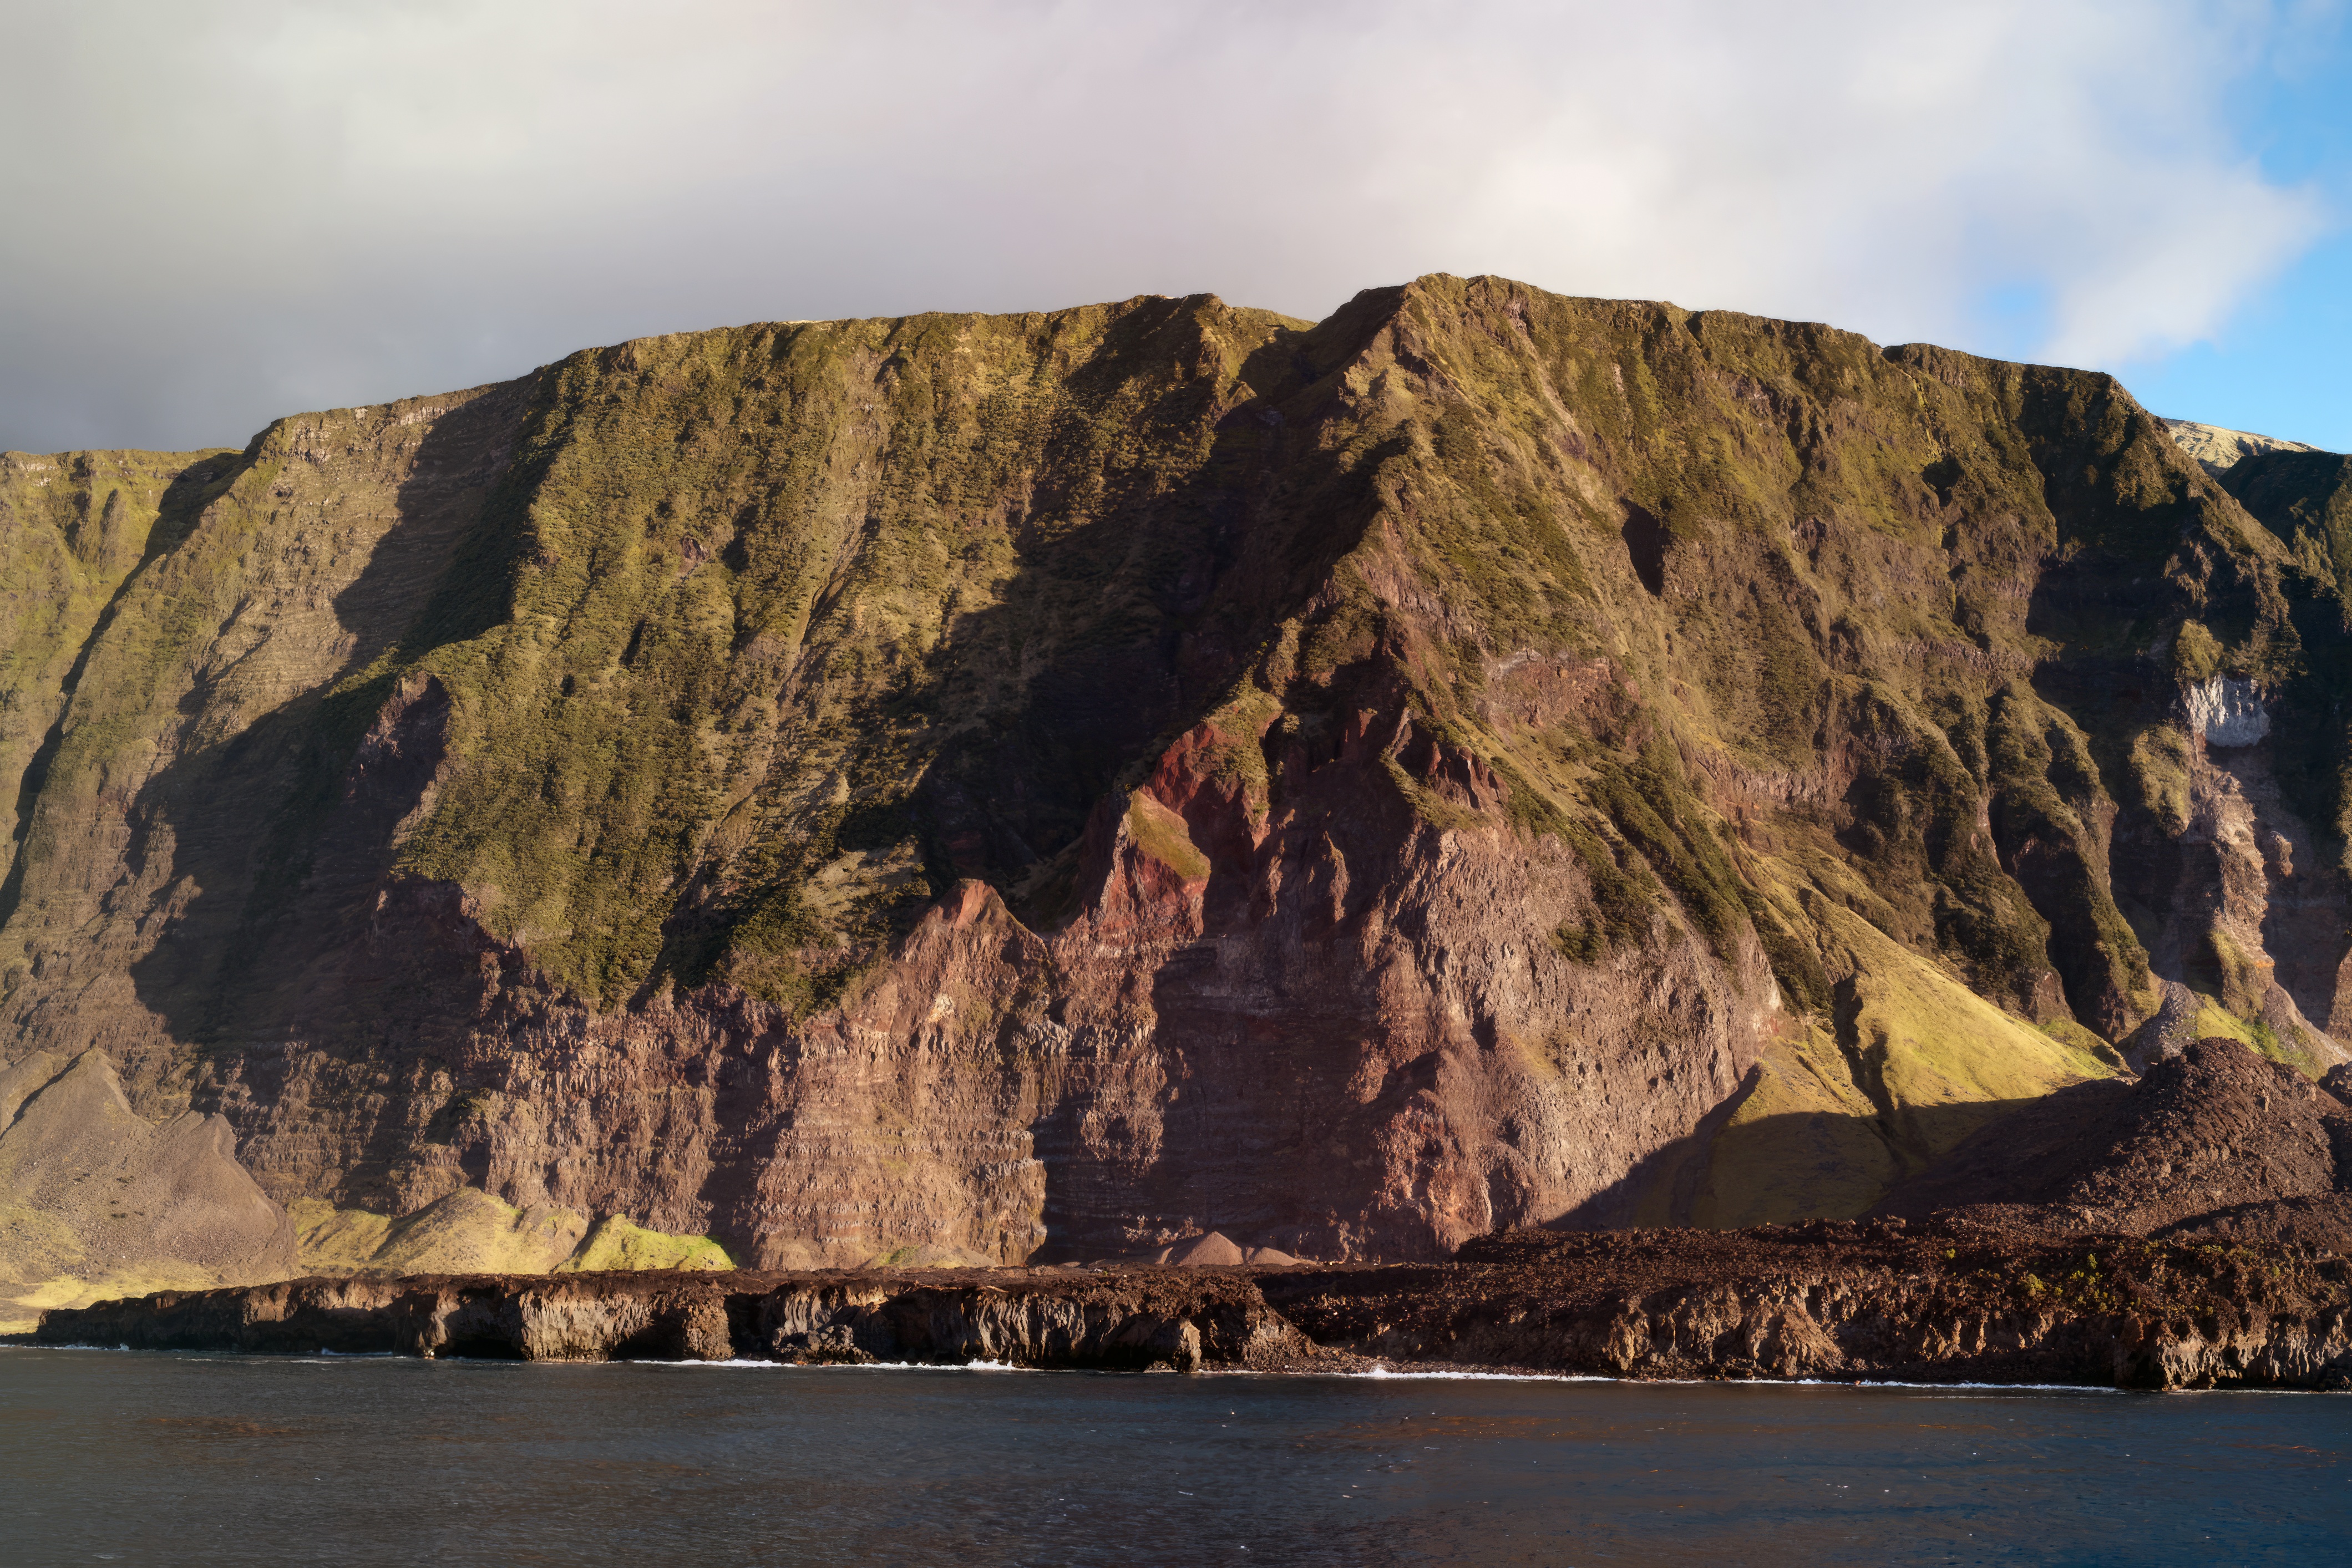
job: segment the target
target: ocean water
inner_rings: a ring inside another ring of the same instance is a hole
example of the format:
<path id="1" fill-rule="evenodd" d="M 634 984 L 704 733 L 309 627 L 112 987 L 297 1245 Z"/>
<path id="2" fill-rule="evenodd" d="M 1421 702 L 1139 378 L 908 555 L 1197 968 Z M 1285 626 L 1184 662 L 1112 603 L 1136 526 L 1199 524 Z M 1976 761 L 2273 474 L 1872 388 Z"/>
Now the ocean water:
<path id="1" fill-rule="evenodd" d="M 2352 1396 L 1701 1385 L 1466 1378 L 1115 1375 L 977 1369 L 789 1369 L 764 1365 L 562 1364 L 0 1349 L 0 1563 L 17 1568 L 71 1563 L 594 1564 L 1453 1564 L 2038 1563 L 2143 1564 L 2352 1562 Z"/>

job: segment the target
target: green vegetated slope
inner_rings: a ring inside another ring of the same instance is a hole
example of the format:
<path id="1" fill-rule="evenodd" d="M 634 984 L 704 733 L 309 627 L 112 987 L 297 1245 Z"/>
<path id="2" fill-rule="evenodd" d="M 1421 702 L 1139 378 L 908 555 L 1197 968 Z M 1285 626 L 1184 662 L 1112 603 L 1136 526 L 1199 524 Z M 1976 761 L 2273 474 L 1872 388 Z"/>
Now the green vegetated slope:
<path id="1" fill-rule="evenodd" d="M 2221 476 L 2222 486 L 2285 543 L 2306 572 L 2334 580 L 2341 596 L 2352 599 L 2352 457 L 2327 452 L 2283 451 L 2256 454 L 2235 465 Z"/>
<path id="2" fill-rule="evenodd" d="M 805 324 L 681 336 L 582 354 L 499 393 L 514 408 L 505 463 L 437 558 L 406 578 L 405 622 L 383 613 L 294 673 L 257 679 L 255 663 L 290 660 L 282 637 L 224 658 L 211 625 L 252 602 L 255 565 L 303 549 L 305 505 L 354 507 L 346 475 L 314 476 L 298 448 L 372 438 L 348 416 L 319 415 L 266 433 L 213 500 L 206 525 L 125 604 L 133 622 L 92 668 L 114 688 L 86 695 L 60 756 L 54 876 L 36 879 L 9 935 L 22 944 L 90 917 L 77 874 L 95 780 L 132 768 L 198 699 L 206 716 L 148 790 L 156 810 L 213 851 L 205 897 L 142 979 L 209 1040 L 234 1039 L 254 1016 L 240 965 L 318 926 L 323 912 L 305 882 L 335 829 L 336 790 L 368 727 L 400 692 L 446 701 L 447 768 L 431 810 L 384 849 L 396 875 L 462 884 L 493 934 L 521 945 L 549 977 L 606 1008 L 717 978 L 803 1010 L 820 1006 L 940 889 L 968 873 L 1035 893 L 1100 796 L 1190 701 L 1161 645 L 1179 636 L 1229 642 L 1202 661 L 1228 663 L 1263 633 L 1267 604 L 1312 591 L 1322 519 L 1351 502 L 1327 454 L 1283 454 L 1280 430 L 1226 418 L 1234 406 L 1297 382 L 1347 337 L 1206 300 L 1150 301 L 1028 317 Z M 1238 497 L 1280 464 L 1291 510 L 1274 547 L 1241 525 Z M 1194 602 L 1245 551 L 1253 576 Z M 409 481 L 387 485 L 381 505 L 397 513 Z"/>
<path id="3" fill-rule="evenodd" d="M 488 931 L 522 950 L 549 986 L 607 1009 L 717 981 L 803 1015 L 822 1008 L 957 876 L 989 875 L 1034 907 L 1069 899 L 1077 835 L 1095 802 L 1198 695 L 1228 677 L 1278 601 L 1311 594 L 1333 549 L 1316 530 L 1363 502 L 1338 454 L 1285 449 L 1281 427 L 1234 409 L 1315 380 L 1314 355 L 1344 355 L 1349 336 L 1195 298 L 1027 316 L 806 324 L 679 337 L 582 354 L 508 387 L 281 420 L 211 479 L 198 526 L 126 589 L 27 820 L 28 868 L 0 941 L 16 954 L 10 1021 L 29 1039 L 99 1039 L 156 1112 L 198 1095 L 255 1120 L 308 1117 L 313 1162 L 294 1177 L 261 1172 L 290 1201 L 363 1153 L 437 1191 L 467 1176 L 432 1162 L 502 1105 L 498 1093 L 459 1085 L 473 1002 L 394 960 L 394 983 L 352 988 L 333 965 L 370 943 L 381 884 L 457 884 Z M 328 1081 L 287 1090 L 288 1037 L 317 1041 Z M 1243 515 L 1277 474 L 1286 502 L 1279 528 Z M 380 780 L 422 759 L 406 797 L 376 811 Z M 333 1140 L 391 1100 L 406 1124 Z M 417 752 L 396 757 L 406 712 L 434 716 Z"/>
<path id="4" fill-rule="evenodd" d="M 478 409 L 520 400 L 511 388 L 278 421 L 243 450 L 186 461 L 149 516 L 143 548 L 115 558 L 118 581 L 53 697 L 58 716 L 26 772 L 14 827 L 19 849 L 0 897 L 0 985 L 24 1046 L 107 1051 L 142 1115 L 168 1116 L 185 1107 L 205 1051 L 254 988 L 300 981 L 272 956 L 270 917 L 331 883 L 346 905 L 361 895 L 317 860 L 317 829 L 345 784 L 341 776 L 389 689 L 339 678 L 369 666 L 457 579 L 478 510 L 478 472 L 504 465 L 468 436 Z M 136 462 L 120 455 L 91 455 L 94 473 Z"/>
<path id="5" fill-rule="evenodd" d="M 1566 837 L 1593 871 L 1594 906 L 1560 928 L 1562 952 L 1592 960 L 1675 918 L 1728 946 L 1752 926 L 1802 1021 L 1715 1142 L 1696 1213 L 1727 1222 L 1864 1206 L 1882 1182 L 1944 1149 L 2007 1102 L 2110 1069 L 2111 1049 L 2157 1008 L 2147 953 L 2109 874 L 2116 823 L 2164 841 L 2184 827 L 2187 753 L 2178 683 L 2223 668 L 2288 686 L 2305 673 L 2305 632 L 2336 645 L 2334 595 L 2203 476 L 2111 380 L 1915 349 L 1885 350 L 1829 329 L 1647 306 L 1557 300 L 1500 285 L 1424 280 L 1405 299 L 1399 339 L 1437 372 L 1412 420 L 1416 458 L 1391 512 L 1444 614 L 1422 695 L 1434 719 L 1510 779 L 1520 824 Z M 1614 705 L 1560 724 L 1517 723 L 1493 677 L 1515 650 L 1597 654 L 1622 663 Z M 2341 821 L 2342 785 L 2318 765 L 2292 780 L 2311 821 Z M 2301 737 L 2312 759 L 2341 758 L 2340 723 Z M 1649 1212 L 1690 1211 L 1689 1176 Z"/>
<path id="6" fill-rule="evenodd" d="M 1220 552 L 1238 552 L 1231 492 L 1255 465 L 1264 433 L 1219 427 L 1233 403 L 1254 396 L 1244 371 L 1278 333 L 1310 344 L 1254 370 L 1279 382 L 1313 350 L 1312 334 L 1214 301 L 1154 302 L 1030 317 L 808 325 L 644 341 L 568 362 L 552 372 L 513 472 L 488 515 L 509 534 L 505 622 L 416 666 L 451 693 L 450 751 L 458 761 L 435 810 L 405 843 L 403 871 L 478 889 L 491 929 L 524 944 L 550 973 L 610 1008 L 662 985 L 719 979 L 801 1009 L 824 1005 L 858 963 L 940 890 L 965 873 L 1025 890 L 1183 696 L 1171 690 L 1118 691 L 1122 664 L 1144 679 L 1195 607 L 1186 577 L 1210 578 Z M 1245 609 L 1229 617 L 1237 641 L 1263 633 Z M 1270 600 L 1295 563 L 1271 559 Z"/>
<path id="7" fill-rule="evenodd" d="M 40 456 L 0 453 L 0 800 L 8 808 L 11 833 L 0 849 L 0 867 L 11 865 L 24 831 L 21 810 L 39 789 L 48 757 L 59 740 L 55 729 L 79 678 L 86 648 L 118 591 L 142 559 L 174 544 L 194 523 L 195 507 L 207 481 L 228 465 L 233 455 L 85 452 Z"/>
<path id="8" fill-rule="evenodd" d="M 1579 859 L 1590 896 L 1560 910 L 1547 964 L 1638 966 L 1686 929 L 1731 968 L 1760 950 L 1778 994 L 1774 1041 L 1739 1097 L 1651 1172 L 1644 1213 L 1723 1222 L 1858 1209 L 2007 1103 L 2100 1071 L 2162 1000 L 2148 953 L 2193 792 L 2182 684 L 2235 674 L 2274 694 L 2279 787 L 2337 860 L 2346 833 L 2345 730 L 2321 687 L 2345 642 L 2333 545 L 2284 542 L 2197 468 L 2110 378 L 1873 343 L 1827 328 L 1436 277 L 1363 296 L 1319 326 L 1192 298 L 1030 315 L 781 325 L 639 340 L 464 397 L 289 421 L 192 476 L 201 509 L 154 545 L 87 663 L 46 771 L 27 785 L 27 850 L 1 934 L 20 1030 L 116 1030 L 128 1079 L 227 1097 L 249 1125 L 288 1115 L 281 1042 L 297 1015 L 343 1076 L 304 1080 L 300 1109 L 331 1143 L 331 1098 L 433 1106 L 368 1134 L 373 1161 L 453 1137 L 449 1073 L 415 1046 L 435 999 L 387 988 L 326 1015 L 291 957 L 360 940 L 380 883 L 449 884 L 549 989 L 610 1013 L 694 995 L 751 995 L 808 1019 L 855 993 L 922 909 L 961 877 L 987 880 L 1038 930 L 1071 918 L 1088 814 L 1145 778 L 1170 740 L 1213 715 L 1237 741 L 1218 763 L 1262 811 L 1283 788 L 1270 756 L 1342 729 L 1349 701 L 1385 705 L 1501 782 L 1493 807 L 1466 807 L 1391 758 L 1398 795 L 1441 830 L 1556 839 Z M 436 715 L 415 790 L 375 820 L 354 780 L 409 713 Z M 334 617 L 304 622 L 292 585 L 334 549 L 352 554 Z M 138 926 L 91 889 L 106 855 L 149 879 Z M 2216 1006 L 2252 1019 L 2262 1000 L 2217 956 L 2201 980 Z M 287 584 L 276 635 L 226 632 Z M 446 449 L 446 461 L 400 443 L 412 413 Z M 85 580 L 62 522 L 50 570 Z M 148 778 L 128 825 L 106 789 Z M 1137 842 L 1165 826 L 1130 801 Z"/>
<path id="9" fill-rule="evenodd" d="M 2104 876 L 2103 817 L 2177 806 L 2179 736 L 2168 677 L 2195 660 L 2275 678 L 2302 667 L 2289 593 L 2313 591 L 2280 544 L 2212 488 L 2111 381 L 1873 345 L 1828 329 L 1432 279 L 1394 299 L 1388 335 L 1344 373 L 1394 388 L 1344 429 L 1390 537 L 1299 528 L 1302 558 L 1345 544 L 1370 560 L 1395 537 L 1442 610 L 1411 616 L 1344 560 L 1335 580 L 1349 600 L 1313 618 L 1292 682 L 1389 641 L 1404 651 L 1418 705 L 1517 777 L 1523 828 L 1559 826 L 1637 883 L 1622 900 L 1679 912 L 1718 940 L 1755 924 L 1797 1000 L 1829 1005 L 1828 985 L 1688 775 L 1702 758 L 1734 795 L 1806 775 L 1843 789 L 1817 812 L 1776 807 L 1775 858 L 2020 1015 L 2077 1018 L 2116 1039 L 2154 1008 L 2142 952 Z M 1217 503 L 1252 454 L 1217 428 L 1230 403 L 1279 403 L 1318 349 L 1361 336 L 1190 301 L 1182 308 L 830 326 L 654 340 L 560 367 L 492 517 L 516 530 L 506 623 L 420 661 L 452 689 L 454 777 L 401 854 L 403 869 L 485 890 L 489 921 L 563 980 L 615 1006 L 655 981 L 726 975 L 790 996 L 808 949 L 876 930 L 956 873 L 984 874 L 1011 891 L 1075 837 L 1092 801 L 1158 738 L 1140 713 L 1037 711 L 1056 674 L 1183 626 L 1183 575 L 1218 548 Z M 1604 724 L 1514 726 L 1495 716 L 1494 666 L 1521 651 L 1619 658 L 1643 695 Z M 1249 614 L 1297 604 L 1306 577 L 1222 608 L 1234 643 L 1280 637 Z M 879 442 L 848 391 L 878 361 L 894 416 Z M 859 855 L 855 894 L 812 885 Z M 2341 816 L 2338 792 L 2310 791 L 2315 821 Z M 1263 392 L 1241 373 L 1253 352 L 1270 360 Z M 1427 364 L 1413 391 L 1382 357 Z M 2032 848 L 2032 886 L 2003 868 Z M 964 823 L 955 794 L 989 793 Z"/>
<path id="10" fill-rule="evenodd" d="M 2253 681 L 2304 723 L 2277 741 L 2280 784 L 2333 864 L 2343 856 L 2345 724 L 2317 710 L 2345 639 L 2336 585 L 2234 505 L 2109 378 L 1911 348 L 1885 350 L 1832 329 L 1654 306 L 1560 300 L 1502 284 L 1427 279 L 1404 293 L 1387 351 L 1418 379 L 1389 409 L 1408 439 L 1383 480 L 1381 528 L 1349 562 L 1366 592 L 1316 629 L 1325 639 L 1360 612 L 1360 643 L 1399 649 L 1429 725 L 1507 779 L 1517 831 L 1557 833 L 1586 860 L 1594 898 L 1559 926 L 1562 955 L 1594 963 L 1676 921 L 1730 951 L 1752 929 L 1798 1020 L 1692 1167 L 1656 1186 L 1643 1212 L 1733 1223 L 1864 1207 L 1876 1192 L 2018 1101 L 2120 1065 L 2116 1050 L 2161 1000 L 2144 935 L 2165 925 L 2164 879 L 2189 817 L 2190 740 L 2179 705 L 2182 685 L 2224 674 Z M 1621 674 L 1603 700 L 1554 715 L 1505 674 L 1527 655 L 1608 659 Z M 2263 991 L 2206 945 L 2184 977 L 2259 1037 Z M 1401 546 L 1433 610 L 1407 611 L 1373 559 Z M 2281 1051 L 2309 1069 L 2341 1055 L 2316 1040 Z M 1377 353 L 1354 373 L 1386 376 Z"/>

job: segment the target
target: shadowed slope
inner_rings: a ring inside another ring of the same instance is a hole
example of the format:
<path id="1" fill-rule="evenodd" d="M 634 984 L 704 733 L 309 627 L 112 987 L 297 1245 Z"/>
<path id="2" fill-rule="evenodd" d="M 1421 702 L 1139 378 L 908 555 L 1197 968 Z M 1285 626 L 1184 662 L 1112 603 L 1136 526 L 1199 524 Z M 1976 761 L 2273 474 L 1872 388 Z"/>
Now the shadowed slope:
<path id="1" fill-rule="evenodd" d="M 1919 1218 L 1937 1209 L 1959 1209 L 2031 1227 L 2142 1232 L 2188 1225 L 2217 1211 L 2276 1206 L 2286 1200 L 2337 1200 L 2336 1229 L 2352 1237 L 2352 1209 L 2339 1201 L 2352 1191 L 2352 1110 L 2326 1092 L 2228 1038 L 2200 1040 L 2136 1083 L 2099 1082 L 2073 1086 L 1992 1123 L 1933 1167 L 1896 1187 L 1879 1207 L 1883 1213 Z"/>

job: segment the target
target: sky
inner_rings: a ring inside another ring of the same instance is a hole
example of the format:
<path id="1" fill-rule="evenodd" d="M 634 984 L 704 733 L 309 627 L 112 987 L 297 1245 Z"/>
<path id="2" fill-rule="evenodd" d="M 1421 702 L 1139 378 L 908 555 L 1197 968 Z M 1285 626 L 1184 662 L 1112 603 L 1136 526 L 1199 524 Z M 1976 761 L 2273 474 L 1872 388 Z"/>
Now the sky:
<path id="1" fill-rule="evenodd" d="M 1944 4 L 1528 0 L 985 0 L 760 4 L 743 0 L 0 0 L 0 449 L 239 445 L 276 415 L 476 385 L 626 337 L 761 320 L 1041 308 L 1194 291 L 1318 319 L 1358 291 L 1434 271 L 1501 274 L 1565 294 L 1644 298 L 1832 322 L 1873 337 L 2113 371 L 2155 411 L 2352 450 L 2352 36 L 2342 0 L 1944 0 Z"/>

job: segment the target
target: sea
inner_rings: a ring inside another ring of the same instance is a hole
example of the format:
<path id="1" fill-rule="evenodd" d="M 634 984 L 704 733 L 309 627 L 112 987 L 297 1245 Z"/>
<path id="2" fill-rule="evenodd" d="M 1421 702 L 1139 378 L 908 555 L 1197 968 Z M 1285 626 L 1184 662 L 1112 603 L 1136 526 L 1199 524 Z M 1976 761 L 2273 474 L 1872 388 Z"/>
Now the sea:
<path id="1" fill-rule="evenodd" d="M 1785 1385 L 1657 1384 L 1490 1376 L 1121 1375 L 965 1368 L 788 1368 L 770 1364 L 540 1364 L 0 1348 L 0 1564 L 1311 1564 L 2329 1563 L 2352 1562 L 2352 1396 Z"/>

